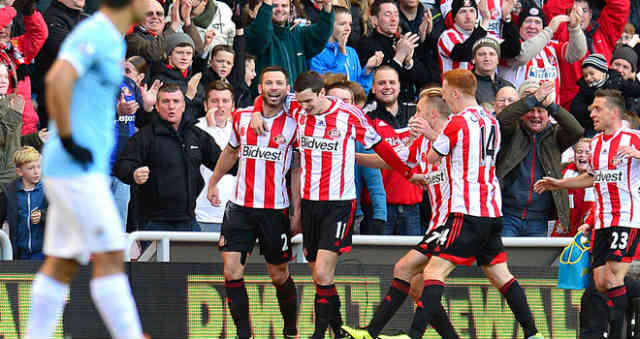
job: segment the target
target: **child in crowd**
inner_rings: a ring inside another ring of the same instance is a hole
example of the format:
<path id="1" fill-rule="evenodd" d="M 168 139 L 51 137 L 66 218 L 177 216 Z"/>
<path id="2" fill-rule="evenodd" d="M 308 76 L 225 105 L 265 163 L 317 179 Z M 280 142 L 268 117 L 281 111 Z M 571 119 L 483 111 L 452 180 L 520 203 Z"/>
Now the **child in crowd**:
<path id="1" fill-rule="evenodd" d="M 213 82 L 220 80 L 230 85 L 233 89 L 236 107 L 240 108 L 252 105 L 253 101 L 249 87 L 246 83 L 247 73 L 246 64 L 249 59 L 242 51 L 243 47 L 234 49 L 234 47 L 227 45 L 218 45 L 213 48 L 208 68 L 204 71 L 201 83 L 207 88 Z M 253 58 L 253 69 L 252 73 L 255 78 L 255 58 Z M 245 67 L 235 67 L 235 65 L 244 65 Z M 244 42 L 238 39 L 238 42 Z"/>
<path id="2" fill-rule="evenodd" d="M 585 189 L 568 189 L 570 213 L 570 225 L 561 225 L 557 220 L 550 235 L 556 237 L 572 237 L 576 234 L 579 227 L 584 224 L 587 217 L 592 210 L 594 203 L 594 197 L 593 188 L 590 187 Z M 590 145 L 591 139 L 587 138 L 583 138 L 576 142 L 573 161 L 566 165 L 563 171 L 563 178 L 568 178 L 575 177 L 586 172 L 589 168 L 590 150 Z"/>
<path id="3" fill-rule="evenodd" d="M 10 238 L 13 248 L 14 259 L 27 260 L 44 260 L 44 255 L 42 250 L 44 235 L 46 210 L 48 205 L 40 179 L 40 166 L 41 159 L 40 154 L 34 147 L 26 146 L 16 151 L 13 158 L 19 178 L 7 185 L 3 185 L 0 197 L 0 223 L 8 221 Z"/>

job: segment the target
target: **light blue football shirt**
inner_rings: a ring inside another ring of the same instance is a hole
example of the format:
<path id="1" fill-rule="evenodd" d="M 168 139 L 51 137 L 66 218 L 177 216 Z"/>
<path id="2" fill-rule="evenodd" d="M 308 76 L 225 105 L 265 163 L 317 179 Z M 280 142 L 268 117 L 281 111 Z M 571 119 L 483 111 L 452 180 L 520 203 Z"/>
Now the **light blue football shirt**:
<path id="1" fill-rule="evenodd" d="M 110 174 L 110 158 L 115 142 L 113 123 L 115 115 L 116 95 L 123 78 L 123 61 L 126 49 L 126 45 L 121 34 L 106 15 L 99 11 L 89 18 L 81 22 L 69 35 L 62 44 L 58 58 L 67 61 L 72 65 L 79 76 L 73 88 L 70 113 L 71 130 L 75 142 L 91 151 L 94 160 L 86 170 L 65 151 L 57 134 L 55 121 L 51 121 L 49 128 L 51 132 L 50 137 L 44 148 L 42 166 L 43 175 L 50 177 L 71 177 L 93 173 Z"/>

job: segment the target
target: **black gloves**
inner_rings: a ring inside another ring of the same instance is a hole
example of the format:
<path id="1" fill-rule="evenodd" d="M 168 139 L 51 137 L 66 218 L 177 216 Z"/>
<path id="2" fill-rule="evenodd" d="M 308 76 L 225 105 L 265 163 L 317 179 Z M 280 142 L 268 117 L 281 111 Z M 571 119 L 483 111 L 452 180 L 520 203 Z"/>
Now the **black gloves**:
<path id="1" fill-rule="evenodd" d="M 93 162 L 93 156 L 89 150 L 79 145 L 75 142 L 71 136 L 65 137 L 60 137 L 60 139 L 64 148 L 71 156 L 75 161 L 83 165 L 84 169 L 86 170 L 89 164 Z"/>

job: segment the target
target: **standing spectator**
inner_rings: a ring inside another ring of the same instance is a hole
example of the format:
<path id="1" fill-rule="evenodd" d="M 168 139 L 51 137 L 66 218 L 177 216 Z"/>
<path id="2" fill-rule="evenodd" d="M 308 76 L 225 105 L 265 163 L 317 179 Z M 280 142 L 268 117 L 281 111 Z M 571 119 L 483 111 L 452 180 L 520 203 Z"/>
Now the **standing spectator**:
<path id="1" fill-rule="evenodd" d="M 142 230 L 187 231 L 201 231 L 195 219 L 196 198 L 205 185 L 200 172 L 200 166 L 204 165 L 213 170 L 221 151 L 213 139 L 206 132 L 195 126 L 196 120 L 185 114 L 185 98 L 178 84 L 164 84 L 159 90 L 156 106 L 157 115 L 153 117 L 152 122 L 141 129 L 131 138 L 116 163 L 115 173 L 123 182 L 130 185 L 135 184 L 139 185 L 138 200 L 144 220 Z"/>
<path id="2" fill-rule="evenodd" d="M 236 107 L 241 108 L 247 107 L 253 105 L 253 101 L 254 97 L 250 88 L 253 80 L 256 76 L 256 68 L 255 57 L 251 55 L 246 55 L 245 57 L 244 66 L 245 68 L 243 80 L 244 80 L 237 89 Z"/>
<path id="3" fill-rule="evenodd" d="M 522 51 L 516 58 L 501 65 L 499 73 L 503 78 L 514 84 L 516 88 L 520 88 L 525 81 L 530 79 L 538 83 L 542 81 L 550 81 L 556 84 L 555 102 L 560 103 L 560 87 L 565 85 L 561 80 L 558 66 L 561 59 L 569 63 L 579 61 L 587 51 L 586 39 L 584 33 L 579 27 L 580 13 L 581 9 L 574 7 L 569 16 L 561 15 L 554 17 L 545 28 L 548 21 L 539 7 L 531 6 L 523 9 L 519 17 L 519 34 L 522 41 Z M 569 21 L 569 27 L 570 37 L 568 42 L 561 43 L 551 40 L 553 35 L 557 30 L 560 24 Z"/>
<path id="4" fill-rule="evenodd" d="M 349 80 L 359 83 L 364 89 L 368 93 L 371 86 L 374 68 L 380 65 L 383 59 L 383 53 L 378 51 L 368 59 L 364 67 L 361 67 L 357 52 L 352 47 L 346 46 L 351 32 L 351 26 L 352 16 L 349 10 L 343 7 L 334 7 L 334 25 L 332 35 L 323 51 L 311 59 L 311 69 L 322 75 L 326 73 L 339 73 L 346 74 Z"/>
<path id="5" fill-rule="evenodd" d="M 473 46 L 472 50 L 474 67 L 473 71 L 478 81 L 478 86 L 476 92 L 476 98 L 479 104 L 488 103 L 492 103 L 495 101 L 497 92 L 502 88 L 506 86 L 514 87 L 510 82 L 506 81 L 496 73 L 500 56 L 500 44 L 495 38 L 488 36 L 477 41 Z"/>
<path id="6" fill-rule="evenodd" d="M 202 39 L 193 24 L 188 20 L 183 24 L 178 17 L 178 7 L 171 12 L 171 20 L 169 25 L 165 30 L 165 25 L 164 10 L 161 4 L 156 0 L 147 0 L 146 5 L 147 6 L 142 23 L 134 27 L 133 31 L 125 37 L 127 44 L 127 57 L 134 56 L 143 56 L 149 65 L 154 62 L 158 62 L 164 59 L 167 47 L 167 37 L 175 32 L 182 31 L 191 37 L 196 44 L 196 50 L 202 53 Z"/>
<path id="7" fill-rule="evenodd" d="M 581 15 L 580 22 L 580 26 L 587 38 L 587 45 L 589 54 L 601 54 L 609 61 L 619 39 L 629 18 L 630 4 L 630 0 L 606 0 L 603 8 L 598 19 L 594 20 L 591 2 L 587 0 L 576 0 L 573 7 L 579 7 Z M 562 77 L 562 84 L 560 94 L 560 102 L 563 107 L 570 107 L 571 102 L 579 90 L 577 82 L 581 75 L 581 63 L 571 63 L 566 60 L 560 60 L 560 73 Z M 565 42 L 570 40 L 570 30 L 567 26 L 562 25 L 556 34 L 558 42 Z M 550 7 L 558 6 L 563 3 L 559 1 L 548 1 L 545 5 L 545 11 Z M 585 58 L 580 58 L 582 62 Z"/>
<path id="8" fill-rule="evenodd" d="M 411 139 L 408 124 L 410 119 L 416 112 L 416 104 L 399 101 L 400 87 L 400 80 L 397 71 L 391 67 L 386 65 L 378 68 L 375 73 L 371 92 L 375 95 L 375 102 L 364 109 L 372 122 L 372 126 L 385 141 L 391 145 L 401 158 L 406 160 Z M 392 170 L 381 170 L 387 199 L 387 221 L 384 228 L 384 235 L 418 235 L 423 234 L 420 217 L 420 204 L 423 198 L 423 192 L 421 188 L 412 184 L 402 175 Z"/>
<path id="9" fill-rule="evenodd" d="M 496 116 L 500 114 L 504 109 L 506 107 L 520 99 L 518 92 L 515 87 L 507 85 L 507 86 L 501 88 L 496 94 L 496 99 L 494 103 L 494 108 L 495 110 L 494 115 Z"/>
<path id="10" fill-rule="evenodd" d="M 323 10 L 320 14 L 317 22 L 307 26 L 298 25 L 293 27 L 289 24 L 290 0 L 264 0 L 259 6 L 258 13 L 255 19 L 246 29 L 247 52 L 256 57 L 256 72 L 260 73 L 263 68 L 272 65 L 282 65 L 289 74 L 289 83 L 292 87 L 299 74 L 309 69 L 308 60 L 322 51 L 331 36 L 333 25 L 333 15 L 331 11 L 332 6 L 330 1 L 326 0 L 315 1 L 318 6 L 323 6 Z M 255 79 L 253 86 L 257 86 Z"/>
<path id="11" fill-rule="evenodd" d="M 13 258 L 19 260 L 44 260 L 42 249 L 44 236 L 45 218 L 48 205 L 41 182 L 41 159 L 40 154 L 34 147 L 26 146 L 16 152 L 13 158 L 19 178 L 5 187 L 1 187 L 2 191 L 0 197 L 0 222 L 8 221 L 10 233 L 10 238 L 13 248 Z"/>
<path id="12" fill-rule="evenodd" d="M 166 62 L 156 63 L 152 64 L 151 75 L 152 80 L 159 80 L 164 84 L 174 83 L 177 84 L 185 96 L 187 107 L 187 113 L 194 115 L 195 118 L 202 116 L 202 105 L 204 97 L 204 87 L 200 83 L 204 64 L 201 62 L 194 64 L 195 45 L 191 37 L 184 33 L 173 33 L 167 37 Z M 202 59 L 196 57 L 196 60 L 201 61 Z"/>
<path id="13" fill-rule="evenodd" d="M 29 0 L 24 5 L 21 11 L 24 17 L 25 27 L 25 33 L 17 37 L 10 37 L 12 25 L 12 20 L 17 14 L 16 10 L 12 7 L 5 7 L 0 9 L 0 62 L 8 66 L 11 83 L 10 88 L 15 89 L 16 93 L 22 96 L 25 102 L 23 116 L 22 135 L 34 133 L 38 132 L 38 125 L 39 119 L 32 102 L 31 89 L 31 81 L 27 67 L 39 52 L 47 39 L 48 35 L 48 31 L 47 26 L 41 14 L 35 10 L 35 1 Z"/>
<path id="14" fill-rule="evenodd" d="M 545 81 L 534 93 L 505 108 L 498 116 L 502 135 L 501 150 L 498 155 L 496 171 L 502 187 L 503 236 L 546 236 L 548 228 L 548 221 L 556 219 L 563 225 L 569 225 L 569 199 L 565 190 L 554 194 L 548 192 L 541 194 L 533 193 L 533 184 L 544 176 L 562 177 L 561 153 L 577 142 L 585 131 L 571 114 L 553 102 L 554 83 Z M 550 124 L 550 115 L 556 120 L 557 124 Z"/>
<path id="15" fill-rule="evenodd" d="M 637 76 L 638 55 L 634 49 L 626 45 L 621 45 L 615 49 L 612 56 L 610 68 L 619 72 L 622 76 L 624 80 L 631 82 L 636 85 L 640 85 Z M 626 108 L 638 115 L 640 115 L 640 97 L 627 96 L 625 99 Z"/>
<path id="16" fill-rule="evenodd" d="M 217 81 L 208 85 L 206 92 L 206 99 L 204 104 L 206 116 L 199 119 L 196 126 L 206 132 L 213 138 L 220 149 L 224 149 L 227 145 L 232 130 L 231 115 L 234 110 L 234 99 L 232 89 L 229 85 L 221 81 Z M 212 171 L 202 164 L 200 171 L 205 182 L 205 186 L 198 196 L 196 203 L 196 219 L 202 230 L 208 232 L 220 232 L 226 204 L 233 196 L 235 189 L 236 177 L 232 174 L 226 174 L 222 176 L 218 182 L 217 187 L 219 192 L 218 197 L 221 203 L 217 206 L 213 206 L 207 198 L 208 186 Z"/>
<path id="17" fill-rule="evenodd" d="M 170 13 L 174 7 L 179 9 L 179 17 L 170 16 L 171 22 L 177 21 L 181 24 L 193 23 L 193 24 L 200 34 L 201 41 L 205 41 L 206 34 L 211 31 L 215 32 L 212 43 L 207 46 L 203 53 L 208 56 L 211 52 L 212 48 L 219 44 L 232 45 L 236 31 L 236 25 L 232 19 L 233 13 L 230 7 L 225 2 L 214 0 L 175 0 L 169 8 Z"/>
<path id="18" fill-rule="evenodd" d="M 399 12 L 395 0 L 377 0 L 371 8 L 371 19 L 375 29 L 359 41 L 356 48 L 361 65 L 368 65 L 368 60 L 378 52 L 382 52 L 384 57 L 380 65 L 388 65 L 396 70 L 399 75 L 402 86 L 402 96 L 403 100 L 410 101 L 415 98 L 416 90 L 422 87 L 426 83 L 440 80 L 428 70 L 416 56 L 415 49 L 419 46 L 420 36 L 410 32 L 400 35 L 399 28 Z"/>
<path id="19" fill-rule="evenodd" d="M 595 97 L 595 92 L 599 89 L 615 89 L 621 91 L 625 97 L 632 97 L 636 98 L 640 97 L 640 86 L 632 81 L 623 79 L 620 73 L 613 69 L 609 69 L 604 56 L 600 54 L 593 54 L 585 58 L 582 64 L 582 72 L 583 76 L 578 80 L 579 91 L 571 103 L 571 112 L 585 129 L 585 136 L 592 137 L 597 133 L 594 127 L 593 121 L 590 114 L 589 106 L 592 104 Z"/>
<path id="20" fill-rule="evenodd" d="M 34 94 L 36 94 L 38 103 L 38 114 L 41 128 L 48 126 L 48 117 L 43 80 L 46 73 L 53 63 L 57 55 L 63 40 L 80 21 L 87 16 L 82 12 L 85 5 L 85 0 L 55 0 L 43 15 L 49 34 L 41 50 L 37 55 L 35 59 L 35 67 L 32 76 L 32 89 Z"/>

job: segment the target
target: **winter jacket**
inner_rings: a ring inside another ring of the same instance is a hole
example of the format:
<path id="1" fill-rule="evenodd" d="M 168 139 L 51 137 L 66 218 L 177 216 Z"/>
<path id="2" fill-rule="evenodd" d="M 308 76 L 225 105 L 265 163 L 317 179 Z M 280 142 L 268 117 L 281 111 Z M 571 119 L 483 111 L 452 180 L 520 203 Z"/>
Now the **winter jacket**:
<path id="1" fill-rule="evenodd" d="M 383 104 L 376 102 L 375 104 L 364 108 L 368 116 L 372 121 L 372 125 L 376 131 L 380 134 L 384 141 L 392 145 L 401 158 L 407 159 L 402 154 L 406 149 L 408 157 L 408 147 L 410 144 L 410 138 L 408 126 L 408 121 L 416 112 L 416 108 L 415 104 L 400 102 L 398 104 L 398 111 L 395 116 L 388 112 Z M 412 184 L 398 172 L 393 170 L 382 170 L 382 177 L 386 193 L 387 203 L 394 204 L 413 205 L 421 202 L 423 198 L 422 188 Z M 371 111 L 368 107 L 373 108 Z"/>
<path id="2" fill-rule="evenodd" d="M 215 32 L 215 36 L 212 42 L 207 49 L 200 52 L 209 55 L 214 46 L 222 44 L 232 46 L 234 42 L 234 38 L 236 31 L 236 27 L 232 19 L 233 13 L 230 7 L 225 3 L 221 1 L 212 0 L 208 1 L 204 12 L 200 15 L 191 19 L 192 25 L 199 33 L 201 41 L 205 41 L 205 36 L 207 31 L 213 29 Z M 171 9 L 175 2 L 173 2 L 166 13 L 171 13 Z M 170 14 L 165 20 L 167 23 L 171 22 Z M 180 25 L 183 23 L 181 18 Z"/>
<path id="3" fill-rule="evenodd" d="M 133 56 L 142 56 L 149 64 L 163 60 L 166 56 L 167 42 L 167 37 L 175 32 L 170 27 L 168 23 L 163 33 L 157 36 L 140 25 L 134 27 L 133 31 L 126 35 L 125 39 L 127 44 L 127 58 Z M 194 25 L 189 26 L 183 26 L 182 30 L 191 37 L 194 42 L 195 48 L 194 55 L 201 54 L 204 48 L 203 41 Z"/>
<path id="4" fill-rule="evenodd" d="M 624 80 L 620 74 L 620 73 L 614 70 L 609 70 L 607 76 L 608 77 L 602 87 L 597 88 L 588 86 L 582 77 L 578 81 L 579 91 L 571 103 L 570 111 L 587 132 L 593 132 L 593 123 L 588 108 L 593 102 L 597 90 L 601 88 L 606 89 L 613 89 L 620 90 L 623 94 L 625 98 L 636 98 L 640 97 L 640 83 L 629 80 Z M 593 136 L 594 133 L 588 134 Z"/>
<path id="5" fill-rule="evenodd" d="M 141 214 L 146 221 L 153 221 L 177 223 L 191 222 L 195 217 L 196 198 L 205 185 L 200 172 L 200 166 L 204 165 L 210 169 L 214 169 L 221 150 L 209 134 L 196 126 L 197 121 L 185 115 L 177 131 L 166 121 L 155 115 L 151 123 L 139 130 L 129 141 L 121 153 L 115 166 L 115 175 L 126 184 L 137 186 L 138 190 L 137 196 Z M 135 183 L 133 176 L 135 169 L 148 165 L 150 172 L 148 182 L 141 185 Z"/>
<path id="6" fill-rule="evenodd" d="M 630 4 L 629 0 L 606 0 L 606 4 L 601 12 L 600 17 L 591 24 L 585 31 L 587 42 L 588 51 L 587 55 L 597 53 L 604 55 L 606 60 L 610 60 L 613 52 L 616 47 L 616 42 L 620 37 L 629 18 Z M 563 107 L 569 108 L 572 100 L 579 90 L 577 83 L 578 79 L 582 76 L 581 67 L 583 59 L 574 63 L 568 63 L 564 60 L 560 60 L 560 70 L 562 85 L 560 91 L 560 102 Z M 562 24 L 559 28 L 555 35 L 556 39 L 562 42 L 569 40 L 568 24 Z M 561 1 L 548 1 L 545 6 L 548 10 L 549 6 L 554 7 L 563 5 L 567 0 Z M 547 17 L 549 21 L 552 17 Z"/>
<path id="7" fill-rule="evenodd" d="M 59 51 L 63 41 L 66 37 L 79 22 L 88 16 L 80 10 L 72 9 L 66 6 L 61 2 L 56 0 L 52 2 L 51 6 L 44 12 L 43 16 L 47 26 L 49 34 L 41 50 L 37 55 L 35 59 L 35 67 L 32 76 L 32 92 L 38 96 L 38 110 L 40 121 L 40 126 L 45 128 L 48 124 L 48 115 L 44 90 L 44 77 L 57 57 Z"/>
<path id="8" fill-rule="evenodd" d="M 372 215 L 371 218 L 387 222 L 387 217 L 386 194 L 380 170 L 375 168 L 369 168 L 364 166 L 356 165 L 354 169 L 354 175 L 357 194 L 356 195 L 356 209 L 355 216 L 360 216 L 364 214 L 361 208 L 361 203 L 363 191 L 363 185 L 368 193 L 371 204 Z M 356 143 L 356 152 L 363 153 L 373 153 L 373 151 L 364 149 L 364 148 L 360 143 Z"/>
<path id="9" fill-rule="evenodd" d="M 12 64 L 10 68 L 19 70 L 16 78 L 17 82 L 12 82 L 11 86 L 14 87 L 15 92 L 23 97 L 25 101 L 23 116 L 22 135 L 34 133 L 38 131 L 38 125 L 39 119 L 32 102 L 31 91 L 31 80 L 26 68 L 34 59 L 41 49 L 48 37 L 48 32 L 47 25 L 39 12 L 35 11 L 33 14 L 24 16 L 26 33 L 11 39 L 11 45 L 17 48 L 22 55 L 23 60 L 23 64 L 20 68 L 13 52 L 8 54 Z M 5 15 L 0 15 L 0 27 L 5 27 L 11 20 Z M 1 8 L 4 12 L 14 10 L 10 7 Z"/>
<path id="10" fill-rule="evenodd" d="M 42 251 L 46 218 L 48 205 L 41 182 L 37 183 L 32 191 L 25 191 L 22 185 L 22 180 L 19 178 L 7 185 L 2 185 L 0 191 L 0 223 L 6 220 L 9 225 L 9 235 L 11 243 L 13 247 L 13 255 L 14 259 L 25 260 L 43 260 L 44 258 Z M 30 217 L 31 211 L 37 208 L 41 213 L 41 221 L 37 224 L 33 224 Z"/>
<path id="11" fill-rule="evenodd" d="M 404 101 L 413 101 L 419 89 L 425 84 L 431 82 L 440 82 L 439 77 L 435 78 L 430 69 L 425 66 L 414 53 L 412 68 L 408 69 L 394 61 L 396 37 L 388 37 L 374 30 L 367 36 L 362 38 L 357 44 L 356 49 L 361 65 L 366 65 L 367 60 L 378 51 L 383 52 L 384 58 L 381 65 L 388 65 L 394 68 L 398 73 L 402 85 L 400 99 Z"/>
<path id="12" fill-rule="evenodd" d="M 310 60 L 311 69 L 321 74 L 330 73 L 339 73 L 346 74 L 349 80 L 359 83 L 365 91 L 368 94 L 371 87 L 373 76 L 373 71 L 367 74 L 365 67 L 361 66 L 357 52 L 352 47 L 346 46 L 347 55 L 343 54 L 339 51 L 337 42 L 328 42 L 324 50 Z"/>
<path id="13" fill-rule="evenodd" d="M 510 86 L 515 88 L 513 84 L 506 80 L 502 78 L 497 74 L 495 75 L 495 79 L 491 79 L 491 76 L 486 76 L 480 75 L 474 72 L 478 82 L 477 81 L 476 99 L 480 104 L 489 102 L 493 104 L 495 101 L 496 94 L 502 87 Z"/>
<path id="14" fill-rule="evenodd" d="M 204 65 L 203 59 L 195 58 L 194 63 L 184 74 L 167 63 L 161 62 L 152 63 L 150 81 L 151 83 L 157 79 L 165 84 L 172 83 L 176 83 L 180 88 L 184 94 L 186 94 L 189 80 L 196 74 L 203 71 Z M 185 114 L 191 114 L 195 119 L 204 115 L 203 108 L 203 103 L 205 96 L 205 86 L 201 80 L 197 88 L 196 94 L 193 99 L 190 99 L 185 96 L 186 109 Z"/>
<path id="15" fill-rule="evenodd" d="M 533 150 L 533 135 L 520 118 L 533 109 L 537 102 L 534 96 L 530 95 L 506 107 L 497 117 L 500 123 L 501 131 L 501 147 L 496 164 L 496 172 L 503 188 L 511 187 L 515 179 L 513 175 L 510 175 Z M 552 124 L 536 137 L 536 148 L 535 153 L 544 172 L 543 175 L 562 179 L 561 153 L 576 143 L 585 131 L 571 114 L 554 103 L 546 108 L 558 123 Z M 563 225 L 569 225 L 569 204 L 567 190 L 558 190 L 551 192 L 557 218 Z M 530 199 L 528 191 L 526 199 Z M 533 185 L 528 185 L 530 190 Z"/>
<path id="16" fill-rule="evenodd" d="M 292 87 L 299 74 L 309 69 L 308 60 L 321 52 L 331 35 L 333 28 L 333 14 L 322 11 L 318 21 L 308 26 L 302 27 L 298 26 L 292 27 L 288 24 L 284 26 L 274 25 L 272 21 L 273 6 L 263 4 L 260 8 L 256 18 L 246 29 L 245 35 L 248 53 L 256 57 L 256 73 L 260 74 L 263 68 L 272 65 L 281 65 L 289 72 L 289 82 Z M 257 85 L 259 77 L 255 77 L 253 85 Z"/>

